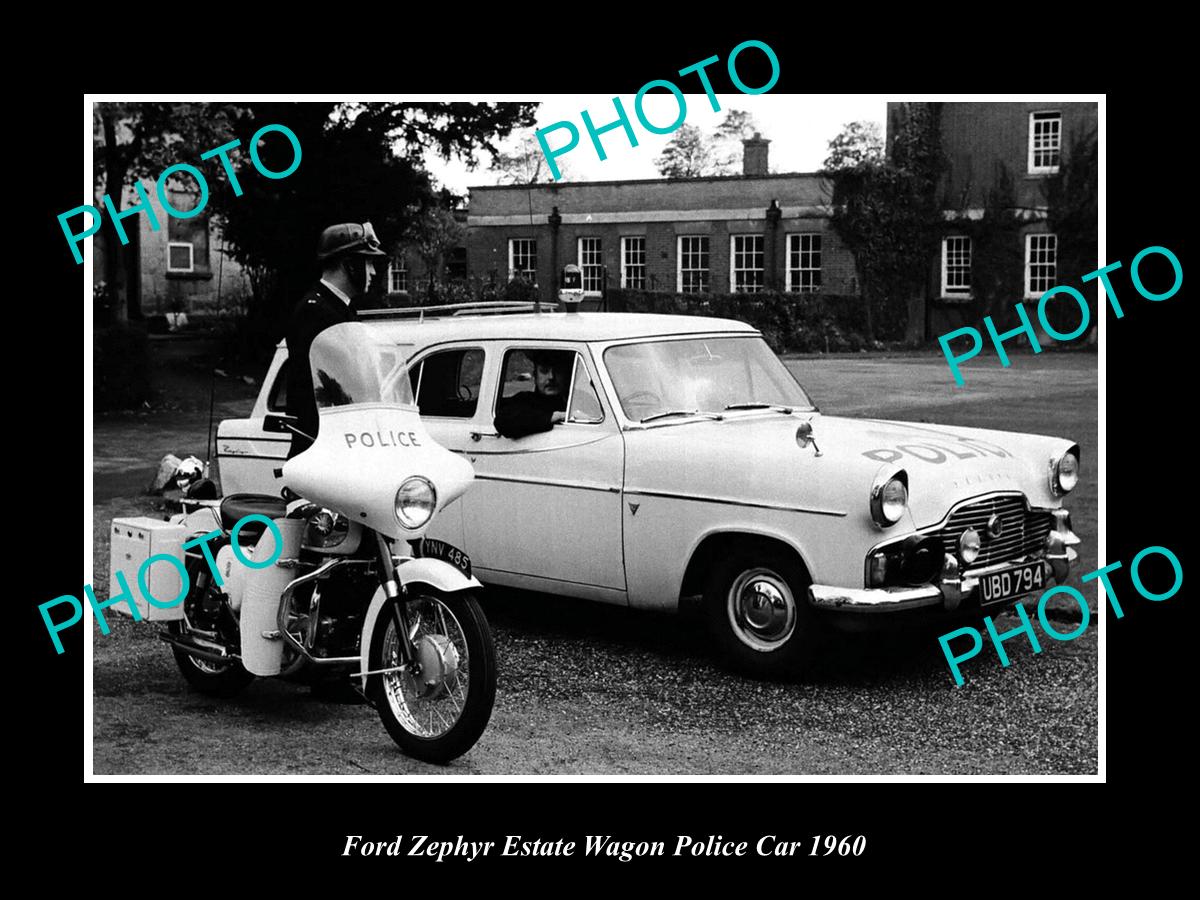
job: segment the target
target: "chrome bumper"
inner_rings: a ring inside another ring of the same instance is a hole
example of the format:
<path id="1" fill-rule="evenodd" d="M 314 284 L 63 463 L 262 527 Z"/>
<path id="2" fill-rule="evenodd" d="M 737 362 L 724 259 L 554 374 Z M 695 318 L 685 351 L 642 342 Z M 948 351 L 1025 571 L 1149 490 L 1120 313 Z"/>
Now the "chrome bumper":
<path id="1" fill-rule="evenodd" d="M 887 613 L 927 607 L 941 606 L 948 612 L 956 610 L 986 576 L 1022 564 L 1022 560 L 1013 560 L 960 573 L 958 559 L 946 553 L 940 577 L 931 584 L 913 587 L 877 588 L 851 588 L 827 585 L 811 585 L 808 592 L 810 604 L 821 609 L 860 613 Z M 1045 556 L 1030 562 L 1042 562 L 1045 577 L 1061 584 L 1065 581 L 1078 557 L 1073 547 L 1081 541 L 1063 522 L 1049 534 Z"/>

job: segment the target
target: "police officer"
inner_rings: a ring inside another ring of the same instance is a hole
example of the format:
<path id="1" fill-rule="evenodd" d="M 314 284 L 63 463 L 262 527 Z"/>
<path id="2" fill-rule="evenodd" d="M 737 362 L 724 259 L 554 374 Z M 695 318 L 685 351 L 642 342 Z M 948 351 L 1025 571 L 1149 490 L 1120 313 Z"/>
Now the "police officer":
<path id="1" fill-rule="evenodd" d="M 308 437 L 293 433 L 288 459 L 308 448 L 317 434 L 318 416 L 308 357 L 312 342 L 319 333 L 330 326 L 357 318 L 351 302 L 367 290 L 374 275 L 375 259 L 386 256 L 370 222 L 361 224 L 350 223 L 331 226 L 323 230 L 318 243 L 318 258 L 322 265 L 322 276 L 319 282 L 307 292 L 294 309 L 286 337 L 288 353 L 287 413 L 297 419 L 293 426 Z"/>
<path id="2" fill-rule="evenodd" d="M 503 436 L 513 439 L 551 430 L 554 425 L 564 422 L 570 376 L 570 366 L 573 360 L 572 353 L 559 351 L 525 351 L 534 366 L 534 390 L 520 393 L 500 401 L 494 421 L 497 432 Z"/>

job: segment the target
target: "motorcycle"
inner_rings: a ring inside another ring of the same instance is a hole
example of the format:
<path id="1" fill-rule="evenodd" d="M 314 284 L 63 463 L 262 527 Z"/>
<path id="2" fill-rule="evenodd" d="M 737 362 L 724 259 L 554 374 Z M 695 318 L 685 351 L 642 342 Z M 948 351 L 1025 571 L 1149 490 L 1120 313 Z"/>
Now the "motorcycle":
<path id="1" fill-rule="evenodd" d="M 192 584 L 176 618 L 163 634 L 185 679 L 199 691 L 224 696 L 235 694 L 259 676 L 309 681 L 346 680 L 376 709 L 389 735 L 410 757 L 445 764 L 469 750 L 483 733 L 492 712 L 496 683 L 495 653 L 488 624 L 475 595 L 482 586 L 471 574 L 469 556 L 447 543 L 422 538 L 434 516 L 463 494 L 475 477 L 470 463 L 435 443 L 424 429 L 417 411 L 402 346 L 385 344 L 362 323 L 348 322 L 324 330 L 313 342 L 309 359 L 319 414 L 316 442 L 282 466 L 283 497 L 237 494 L 178 516 L 189 536 L 210 534 L 212 540 L 187 549 L 184 562 Z M 267 416 L 267 431 L 295 432 L 292 416 Z"/>

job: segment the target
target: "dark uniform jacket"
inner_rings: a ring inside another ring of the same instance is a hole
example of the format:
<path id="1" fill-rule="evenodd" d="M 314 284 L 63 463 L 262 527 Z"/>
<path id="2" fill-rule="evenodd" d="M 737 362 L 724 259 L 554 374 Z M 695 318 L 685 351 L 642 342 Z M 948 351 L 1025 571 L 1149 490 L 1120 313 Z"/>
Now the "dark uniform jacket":
<path id="1" fill-rule="evenodd" d="M 323 284 L 319 282 L 307 292 L 294 309 L 286 337 L 288 354 L 287 397 L 287 412 L 298 419 L 294 427 L 315 438 L 318 430 L 318 416 L 308 357 L 312 342 L 319 333 L 330 326 L 356 318 L 355 311 L 335 295 Z M 293 433 L 289 459 L 311 446 L 311 441 Z"/>
<path id="2" fill-rule="evenodd" d="M 558 397 L 547 396 L 533 392 L 524 392 L 500 401 L 494 423 L 497 432 L 508 438 L 519 438 L 529 434 L 548 431 L 552 429 L 551 417 L 555 411 L 564 411 L 566 399 L 565 395 Z"/>

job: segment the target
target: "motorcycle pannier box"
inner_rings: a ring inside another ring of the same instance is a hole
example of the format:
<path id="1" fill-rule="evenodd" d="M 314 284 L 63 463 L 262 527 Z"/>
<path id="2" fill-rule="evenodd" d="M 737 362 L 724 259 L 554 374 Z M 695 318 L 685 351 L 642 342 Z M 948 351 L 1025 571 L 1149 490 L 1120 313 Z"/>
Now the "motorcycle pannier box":
<path id="1" fill-rule="evenodd" d="M 183 542 L 186 538 L 185 526 L 143 516 L 124 518 L 116 518 L 112 521 L 110 537 L 111 565 L 109 596 L 116 597 L 122 590 L 116 578 L 117 571 L 122 573 L 143 619 L 154 621 L 168 621 L 183 619 L 183 601 L 168 608 L 161 608 L 150 604 L 143 595 L 138 582 L 138 572 L 148 558 L 163 554 L 184 560 Z M 146 589 L 160 603 L 169 602 L 180 594 L 182 583 L 179 567 L 161 559 L 152 564 L 144 574 Z M 126 602 L 120 602 L 109 608 L 127 615 L 132 615 Z"/>

